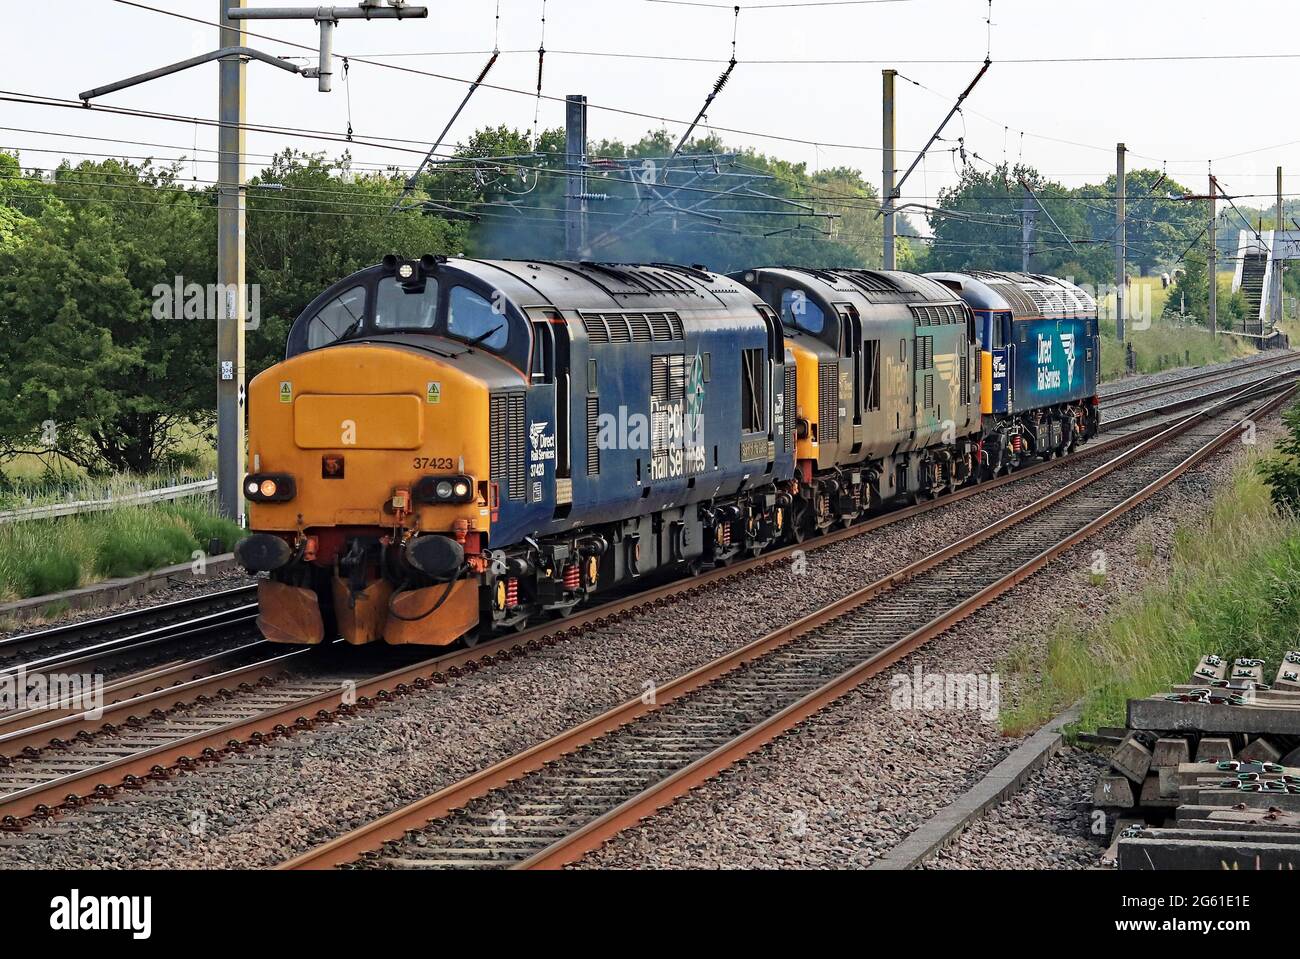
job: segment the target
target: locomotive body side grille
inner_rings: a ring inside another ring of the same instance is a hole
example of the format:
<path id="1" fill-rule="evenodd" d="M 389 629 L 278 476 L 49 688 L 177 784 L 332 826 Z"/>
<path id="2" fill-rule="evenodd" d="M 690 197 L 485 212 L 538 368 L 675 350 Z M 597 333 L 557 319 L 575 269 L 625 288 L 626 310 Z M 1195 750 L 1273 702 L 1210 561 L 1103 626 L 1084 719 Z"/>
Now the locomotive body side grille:
<path id="1" fill-rule="evenodd" d="M 523 500 L 526 495 L 526 480 L 525 397 L 524 393 L 510 393 L 509 398 L 509 474 L 510 500 Z"/>
<path id="2" fill-rule="evenodd" d="M 837 443 L 839 439 L 838 429 L 839 411 L 839 372 L 838 363 L 824 363 L 819 366 L 819 412 L 819 442 Z"/>
<path id="3" fill-rule="evenodd" d="M 797 366 L 793 362 L 786 365 L 784 377 L 785 381 L 784 392 L 784 448 L 787 452 L 794 449 L 794 439 L 797 414 Z"/>
<path id="4" fill-rule="evenodd" d="M 489 402 L 490 478 L 513 500 L 523 500 L 525 496 L 526 463 L 525 436 L 525 395 L 521 392 L 493 394 Z"/>
<path id="5" fill-rule="evenodd" d="M 600 471 L 599 426 L 599 397 L 587 397 L 586 404 L 586 432 L 587 440 L 586 463 L 588 475 L 598 475 Z"/>
<path id="6" fill-rule="evenodd" d="M 679 341 L 684 339 L 684 324 L 679 314 L 672 311 L 653 312 L 580 312 L 582 322 L 591 343 L 598 344 L 642 342 Z"/>

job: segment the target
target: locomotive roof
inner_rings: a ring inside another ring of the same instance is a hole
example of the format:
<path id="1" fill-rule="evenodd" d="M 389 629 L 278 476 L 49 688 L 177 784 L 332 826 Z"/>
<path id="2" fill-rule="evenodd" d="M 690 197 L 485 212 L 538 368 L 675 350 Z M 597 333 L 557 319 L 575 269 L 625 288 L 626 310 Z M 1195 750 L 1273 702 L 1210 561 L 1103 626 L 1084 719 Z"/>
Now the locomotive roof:
<path id="1" fill-rule="evenodd" d="M 961 303 L 961 298 L 950 289 L 922 275 L 900 271 L 887 271 L 856 269 L 823 269 L 803 267 L 781 267 L 745 271 L 732 275 L 744 278 L 745 282 L 754 282 L 762 276 L 781 277 L 798 281 L 829 300 L 855 295 L 875 304 L 938 305 Z"/>
<path id="2" fill-rule="evenodd" d="M 1044 317 L 1050 319 L 1089 318 L 1096 315 L 1096 303 L 1091 295 L 1071 282 L 1053 276 L 1006 271 L 972 271 L 929 273 L 928 277 L 960 293 L 976 309 L 1011 312 L 1015 319 Z"/>
<path id="3" fill-rule="evenodd" d="M 663 309 L 690 311 L 752 307 L 760 302 L 755 295 L 731 278 L 696 267 L 659 263 L 645 264 L 600 263 L 588 261 L 496 260 L 450 257 L 445 260 L 445 266 L 477 277 L 521 306 L 550 305 L 560 310 Z"/>

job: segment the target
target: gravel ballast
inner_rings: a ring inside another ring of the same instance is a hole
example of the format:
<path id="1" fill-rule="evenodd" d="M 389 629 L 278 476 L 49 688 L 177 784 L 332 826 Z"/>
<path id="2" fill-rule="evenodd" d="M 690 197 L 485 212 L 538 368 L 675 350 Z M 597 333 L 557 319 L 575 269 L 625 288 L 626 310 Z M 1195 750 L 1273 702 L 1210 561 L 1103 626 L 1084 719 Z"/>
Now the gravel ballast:
<path id="1" fill-rule="evenodd" d="M 1095 869 L 1109 842 L 1113 820 L 1095 817 L 1090 797 L 1097 778 L 1107 766 L 1106 759 L 1093 751 L 1066 747 L 1026 781 L 1021 790 L 974 822 L 955 841 L 922 864 L 920 868 L 980 870 L 1024 868 L 1027 864 L 1046 869 Z"/>
<path id="2" fill-rule="evenodd" d="M 784 563 L 541 652 L 378 707 L 354 719 L 327 725 L 133 793 L 127 802 L 78 809 L 16 844 L 0 843 L 0 866 L 243 867 L 270 865 L 466 775 L 756 638 L 1029 502 L 1097 464 L 1077 463 L 808 554 L 805 575 Z M 1017 744 L 997 736 L 997 727 L 959 711 L 930 712 L 889 709 L 888 684 L 876 680 L 817 717 L 799 732 L 591 858 L 590 865 L 861 865 L 875 858 Z M 1175 522 L 1169 503 L 1190 510 L 1217 480 L 1218 461 L 1175 485 L 1137 520 L 1124 521 L 1105 535 L 1113 569 L 1104 589 L 1079 585 L 1080 550 L 1035 579 L 1074 580 L 1051 596 L 1021 589 L 898 667 L 989 672 L 1018 637 L 1013 625 L 1033 615 L 1053 621 L 1063 605 L 1099 611 L 1136 562 L 1135 543 L 1108 544 L 1133 532 L 1157 545 L 1167 540 Z"/>
<path id="3" fill-rule="evenodd" d="M 1238 446 L 1185 475 L 1157 496 L 905 660 L 887 674 L 876 677 L 738 767 L 705 785 L 649 822 L 618 837 L 582 862 L 578 868 L 859 867 L 869 865 L 972 785 L 1023 740 L 1000 736 L 999 727 L 971 711 L 893 709 L 890 684 L 920 668 L 925 672 L 992 674 L 1017 650 L 1042 653 L 1050 627 L 1066 619 L 1098 621 L 1112 604 L 1166 575 L 1176 529 L 1206 511 L 1216 488 L 1228 480 L 1247 448 Z M 1066 833 L 1070 841 L 1093 842 L 1087 821 L 1076 818 L 1074 804 L 1089 799 L 1095 776 L 1064 778 L 1040 800 L 1057 820 L 1075 823 L 1084 833 Z M 996 864 L 1021 868 L 1058 868 L 1096 865 L 1071 844 L 1069 856 L 1058 845 L 1029 843 L 1018 849 L 1010 840 Z M 1258 443 L 1264 447 L 1282 432 L 1276 416 L 1259 425 Z M 1104 581 L 1095 584 L 1090 571 L 1097 549 L 1105 552 L 1108 571 Z M 1015 702 L 1016 689 L 1000 689 L 1003 706 Z"/>

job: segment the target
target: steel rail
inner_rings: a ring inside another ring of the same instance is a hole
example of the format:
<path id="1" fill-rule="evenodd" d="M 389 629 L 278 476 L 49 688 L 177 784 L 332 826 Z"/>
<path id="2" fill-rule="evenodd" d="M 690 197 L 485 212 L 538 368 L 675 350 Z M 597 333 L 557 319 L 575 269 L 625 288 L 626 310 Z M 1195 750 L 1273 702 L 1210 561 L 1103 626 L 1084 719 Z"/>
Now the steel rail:
<path id="1" fill-rule="evenodd" d="M 0 757 L 10 757 L 69 741 L 83 733 L 93 733 L 112 725 L 127 725 L 156 711 L 165 712 L 204 696 L 218 695 L 223 688 L 236 688 L 241 684 L 254 684 L 280 671 L 267 672 L 267 664 L 281 664 L 293 657 L 308 653 L 305 649 L 288 651 L 262 640 L 194 660 L 128 677 L 105 687 L 103 709 L 92 711 L 72 707 L 68 698 L 48 705 L 0 715 Z M 261 652 L 276 654 L 252 663 L 237 665 L 240 658 Z"/>
<path id="2" fill-rule="evenodd" d="M 256 618 L 256 604 L 212 613 L 186 621 L 152 629 L 85 647 L 68 650 L 42 658 L 0 668 L 0 677 L 11 677 L 20 673 L 51 672 L 55 670 L 93 672 L 125 654 L 202 638 L 215 638 L 224 631 L 240 632 L 242 628 L 252 628 Z"/>
<path id="3" fill-rule="evenodd" d="M 348 863 L 488 793 L 537 770 L 548 763 L 669 704 L 892 589 L 1046 509 L 1215 414 L 1215 406 L 1190 415 L 1172 426 L 1165 427 L 1120 455 L 1039 500 L 827 606 L 656 689 L 653 704 L 637 698 L 437 792 L 326 843 L 278 866 L 284 869 L 327 868 Z M 981 602 L 966 600 L 925 628 L 893 644 L 882 656 L 880 669 L 895 661 L 924 640 L 938 633 L 996 596 L 990 594 Z M 580 829 L 581 836 L 594 835 L 625 819 L 613 817 L 616 810 Z M 1255 383 L 1218 407 L 1228 408 L 1258 394 L 1265 385 Z M 559 852 L 554 846 L 528 861 L 534 865 L 552 865 Z M 1004 577 L 998 595 L 1031 573 L 1018 571 Z M 1269 401 L 1254 416 L 1278 404 L 1296 391 L 1293 384 L 1282 396 Z M 669 779 L 695 783 L 686 767 Z M 803 700 L 781 714 L 799 716 Z M 1052 557 L 1039 555 L 1034 571 Z M 621 815 L 640 815 L 631 810 Z"/>
<path id="4" fill-rule="evenodd" d="M 518 869 L 556 869 L 578 860 L 615 836 L 638 823 L 803 722 L 868 679 L 876 675 L 1028 579 L 1061 554 L 1083 542 L 1169 485 L 1240 434 L 1240 422 L 1234 424 L 1153 482 L 984 589 L 950 609 L 880 653 L 843 674 L 733 740 L 514 867 Z M 1296 386 L 1262 405 L 1252 415 L 1264 415 L 1296 394 Z"/>
<path id="5" fill-rule="evenodd" d="M 503 661 L 564 638 L 601 627 L 643 608 L 691 595 L 718 582 L 757 571 L 791 556 L 798 549 L 828 545 L 898 522 L 1082 458 L 1094 456 L 1166 431 L 1167 426 L 1158 425 L 1086 447 L 1070 457 L 1044 462 L 1009 475 L 837 530 L 805 543 L 798 543 L 710 571 L 690 580 L 671 582 L 517 634 L 439 656 L 356 683 L 355 690 L 343 685 L 337 690 L 303 699 L 274 710 L 107 763 L 0 798 L 0 813 L 11 827 L 16 820 L 32 816 L 44 817 L 60 806 L 74 806 L 86 801 L 81 791 L 91 786 L 98 796 L 121 787 L 103 782 L 104 776 L 118 776 L 127 781 L 193 763 L 197 754 L 211 760 L 269 735 L 282 735 L 372 704 L 398 694 Z M 283 657 L 122 700 L 92 720 L 90 713 L 70 714 L 40 726 L 14 729 L 0 738 L 0 750 L 37 750 L 43 738 L 57 746 L 78 735 L 92 733 L 108 724 L 138 722 L 142 709 L 155 716 L 229 687 L 231 683 L 251 686 L 283 672 L 275 666 L 309 650 L 298 650 Z M 1257 382 L 1242 393 L 1269 388 Z M 190 669 L 194 664 L 179 664 L 174 670 Z"/>
<path id="6" fill-rule="evenodd" d="M 1185 388 L 1270 368 L 1300 359 L 1300 351 L 1285 350 L 1280 355 L 1237 364 L 1230 368 L 1208 372 L 1197 372 L 1151 384 L 1129 387 L 1100 395 L 1103 405 L 1110 405 L 1117 400 L 1155 396 Z"/>
<path id="7" fill-rule="evenodd" d="M 1149 407 L 1111 419 L 1102 418 L 1101 427 L 1103 431 L 1108 432 L 1157 416 L 1183 411 L 1195 407 L 1199 404 L 1235 395 L 1242 390 L 1274 381 L 1278 375 L 1286 376 L 1288 371 L 1281 374 L 1273 374 L 1245 383 L 1233 384 L 1156 407 Z M 1300 372 L 1300 354 L 1288 359 L 1298 364 L 1296 370 Z"/>
<path id="8" fill-rule="evenodd" d="M 179 628 L 191 620 L 196 610 L 207 610 L 217 606 L 216 612 L 227 610 L 234 604 L 247 610 L 253 608 L 246 604 L 255 597 L 256 585 L 249 585 L 211 593 L 205 593 L 154 606 L 134 609 L 70 623 L 38 631 L 14 635 L 0 640 L 0 657 L 12 658 L 45 648 L 66 644 L 86 638 L 94 638 L 102 642 L 104 637 L 126 634 L 133 630 L 154 632 L 170 627 Z M 160 621 L 162 626 L 148 626 Z"/>

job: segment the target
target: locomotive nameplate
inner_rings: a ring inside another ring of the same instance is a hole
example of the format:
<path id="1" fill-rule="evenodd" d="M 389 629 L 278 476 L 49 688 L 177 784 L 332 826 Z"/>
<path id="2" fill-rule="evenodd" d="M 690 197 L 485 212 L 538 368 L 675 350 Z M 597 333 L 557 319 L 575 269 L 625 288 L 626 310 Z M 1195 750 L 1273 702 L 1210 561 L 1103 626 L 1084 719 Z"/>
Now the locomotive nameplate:
<path id="1" fill-rule="evenodd" d="M 743 441 L 740 445 L 740 458 L 742 462 L 767 459 L 770 445 L 766 438 L 751 440 Z"/>

